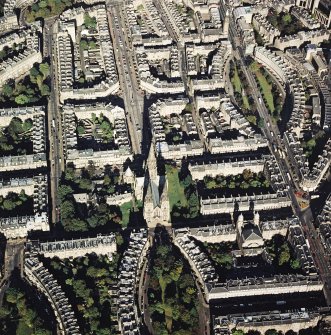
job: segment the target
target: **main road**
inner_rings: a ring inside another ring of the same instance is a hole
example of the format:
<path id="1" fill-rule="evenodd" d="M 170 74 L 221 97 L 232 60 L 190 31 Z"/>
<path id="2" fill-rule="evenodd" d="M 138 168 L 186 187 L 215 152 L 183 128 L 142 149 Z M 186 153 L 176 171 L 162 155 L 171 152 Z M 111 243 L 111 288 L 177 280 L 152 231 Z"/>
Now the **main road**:
<path id="1" fill-rule="evenodd" d="M 115 58 L 117 67 L 120 85 L 123 95 L 129 130 L 131 138 L 132 147 L 135 154 L 141 154 L 141 148 L 143 125 L 143 116 L 144 106 L 143 95 L 140 90 L 138 80 L 136 76 L 136 68 L 134 60 L 134 53 L 130 41 L 129 42 L 128 29 L 129 29 L 123 8 L 123 4 L 113 2 L 108 5 L 108 16 L 111 34 L 113 42 Z"/>
<path id="2" fill-rule="evenodd" d="M 50 63 L 50 79 L 51 91 L 48 103 L 48 107 L 47 109 L 48 115 L 47 119 L 48 123 L 49 149 L 50 173 L 51 194 L 52 212 L 52 222 L 55 223 L 59 221 L 59 214 L 58 207 L 59 209 L 58 190 L 59 182 L 63 168 L 64 160 L 60 161 L 63 156 L 62 127 L 61 117 L 59 111 L 59 102 L 58 79 L 57 70 L 56 47 L 53 39 L 55 26 L 55 18 L 48 19 L 50 20 L 45 20 L 44 33 L 44 56 L 49 57 Z"/>

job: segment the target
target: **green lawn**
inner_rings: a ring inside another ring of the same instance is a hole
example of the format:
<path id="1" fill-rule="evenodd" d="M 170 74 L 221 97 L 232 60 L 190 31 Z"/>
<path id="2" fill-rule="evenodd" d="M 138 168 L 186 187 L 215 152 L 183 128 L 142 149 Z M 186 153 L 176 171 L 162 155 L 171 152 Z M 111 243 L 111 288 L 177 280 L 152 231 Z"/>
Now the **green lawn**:
<path id="1" fill-rule="evenodd" d="M 187 207 L 188 205 L 187 200 L 184 193 L 184 188 L 180 183 L 177 168 L 174 167 L 170 165 L 166 165 L 166 170 L 168 182 L 168 193 L 170 205 L 170 209 L 171 211 L 174 205 L 179 205 L 183 207 Z"/>
<path id="2" fill-rule="evenodd" d="M 121 223 L 123 228 L 127 227 L 127 226 L 129 222 L 130 215 L 130 211 L 132 208 L 132 202 L 130 201 L 121 205 L 120 208 L 122 215 L 122 223 Z"/>
<path id="3" fill-rule="evenodd" d="M 273 114 L 275 109 L 273 96 L 272 93 L 272 85 L 270 85 L 259 69 L 253 69 L 253 70 L 260 85 L 262 90 L 262 94 L 265 99 L 267 106 L 271 114 Z"/>
<path id="4" fill-rule="evenodd" d="M 248 99 L 246 95 L 244 95 L 243 98 L 243 102 L 244 106 L 246 109 L 250 109 L 250 107 Z"/>
<path id="5" fill-rule="evenodd" d="M 242 86 L 240 78 L 238 74 L 237 66 L 235 64 L 234 69 L 234 75 L 231 79 L 231 82 L 235 91 L 241 94 L 243 99 L 243 102 L 244 106 L 246 109 L 250 109 L 250 107 L 248 99 L 246 95 L 242 95 Z"/>
<path id="6" fill-rule="evenodd" d="M 241 93 L 241 83 L 238 73 L 237 67 L 235 65 L 234 70 L 234 75 L 232 79 L 231 80 L 233 86 L 235 91 Z"/>

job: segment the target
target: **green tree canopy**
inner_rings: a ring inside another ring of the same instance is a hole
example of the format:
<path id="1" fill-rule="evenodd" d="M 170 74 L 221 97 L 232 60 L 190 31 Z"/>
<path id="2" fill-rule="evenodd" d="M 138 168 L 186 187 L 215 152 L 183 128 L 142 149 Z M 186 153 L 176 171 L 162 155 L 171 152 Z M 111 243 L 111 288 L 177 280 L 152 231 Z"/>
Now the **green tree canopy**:
<path id="1" fill-rule="evenodd" d="M 95 29 L 97 25 L 97 22 L 95 17 L 91 17 L 88 13 L 85 13 L 84 16 L 84 24 L 86 27 L 87 28 L 91 28 Z"/>
<path id="2" fill-rule="evenodd" d="M 29 103 L 30 101 L 29 97 L 23 94 L 18 95 L 15 99 L 15 102 L 20 105 L 23 105 Z"/>
<path id="3" fill-rule="evenodd" d="M 47 63 L 42 63 L 40 64 L 39 65 L 39 71 L 43 74 L 44 78 L 44 79 L 48 76 L 49 76 L 50 71 L 49 64 Z"/>

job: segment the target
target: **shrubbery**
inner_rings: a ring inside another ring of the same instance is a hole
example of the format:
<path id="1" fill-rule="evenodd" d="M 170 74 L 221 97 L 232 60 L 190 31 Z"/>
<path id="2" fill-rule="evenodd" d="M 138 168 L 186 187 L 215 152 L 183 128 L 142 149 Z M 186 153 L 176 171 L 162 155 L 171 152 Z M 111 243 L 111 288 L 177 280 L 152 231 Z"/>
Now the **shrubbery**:
<path id="1" fill-rule="evenodd" d="M 4 197 L 0 195 L 0 208 L 4 211 L 11 212 L 9 211 L 17 210 L 17 208 L 21 206 L 30 199 L 32 198 L 26 195 L 24 190 L 23 190 L 18 194 L 14 192 L 9 192 L 6 197 Z"/>
<path id="2" fill-rule="evenodd" d="M 190 335 L 199 334 L 198 319 L 198 302 L 196 288 L 194 280 L 190 272 L 189 266 L 182 257 L 177 249 L 171 243 L 161 245 L 157 245 L 155 249 L 155 254 L 152 260 L 150 279 L 148 292 L 149 306 L 155 334 L 161 335 L 174 334 Z"/>
<path id="3" fill-rule="evenodd" d="M 93 173 L 93 166 L 89 166 L 87 169 L 75 170 L 74 166 L 70 165 L 66 167 L 66 171 L 62 178 L 58 191 L 59 196 L 61 203 L 60 207 L 61 219 L 61 223 L 65 231 L 85 231 L 108 225 L 113 228 L 123 223 L 123 216 L 125 219 L 125 224 L 127 224 L 128 214 L 126 211 L 124 216 L 119 206 L 111 206 L 107 204 L 103 198 L 100 198 L 97 203 L 85 204 L 80 204 L 76 202 L 73 196 L 74 193 L 87 193 L 88 195 L 92 195 L 93 187 L 92 183 Z M 117 177 L 106 173 L 104 177 L 103 186 L 100 195 L 111 194 L 115 191 L 113 183 Z M 128 207 L 122 208 L 126 210 Z"/>
<path id="4" fill-rule="evenodd" d="M 225 189 L 229 188 L 231 189 L 238 188 L 242 189 L 255 188 L 269 188 L 270 184 L 263 173 L 261 172 L 257 174 L 248 169 L 245 169 L 242 174 L 237 175 L 233 175 L 227 176 L 219 175 L 215 177 L 205 176 L 203 181 L 205 188 L 210 189 Z"/>
<path id="5" fill-rule="evenodd" d="M 0 327 L 2 335 L 9 335 L 13 334 L 20 335 L 53 335 L 50 326 L 37 313 L 36 309 L 31 300 L 31 298 L 22 288 L 22 284 L 20 279 L 16 278 L 11 283 L 10 287 L 6 290 L 3 303 L 0 309 Z"/>
<path id="6" fill-rule="evenodd" d="M 18 155 L 27 154 L 33 152 L 29 152 L 29 147 L 32 151 L 32 143 L 30 139 L 30 131 L 33 125 L 32 120 L 27 118 L 24 122 L 20 119 L 14 116 L 10 122 L 8 126 L 0 130 L 0 150 L 2 154 L 7 155 L 14 154 Z"/>
<path id="7" fill-rule="evenodd" d="M 34 21 L 39 18 L 46 18 L 54 16 L 59 15 L 66 9 L 72 7 L 74 0 L 39 0 L 30 6 L 28 8 L 26 16 L 28 22 L 30 22 Z"/>
<path id="8" fill-rule="evenodd" d="M 75 310 L 81 330 L 82 334 L 89 334 L 110 335 L 116 333 L 115 328 L 118 322 L 112 321 L 112 314 L 114 317 L 114 309 L 112 312 L 113 301 L 108 291 L 116 285 L 118 255 L 115 255 L 111 262 L 107 256 L 97 256 L 93 254 L 71 260 L 60 261 L 57 257 L 45 262 L 46 265 L 55 276 L 68 295 Z"/>

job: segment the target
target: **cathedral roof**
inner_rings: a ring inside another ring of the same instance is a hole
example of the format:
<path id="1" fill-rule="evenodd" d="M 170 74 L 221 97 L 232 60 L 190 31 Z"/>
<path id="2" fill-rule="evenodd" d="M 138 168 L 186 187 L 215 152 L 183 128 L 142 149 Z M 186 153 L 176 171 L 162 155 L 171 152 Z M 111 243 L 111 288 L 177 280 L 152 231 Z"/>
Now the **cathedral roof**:
<path id="1" fill-rule="evenodd" d="M 134 174 L 130 168 L 129 166 L 124 173 L 124 174 L 126 177 L 130 177 L 134 176 Z"/>
<path id="2" fill-rule="evenodd" d="M 154 208 L 160 206 L 160 197 L 158 185 L 153 181 L 150 181 L 148 192 L 150 196 L 153 203 L 153 206 Z"/>
<path id="3" fill-rule="evenodd" d="M 254 226 L 252 227 L 244 227 L 242 231 L 242 237 L 243 241 L 254 241 L 263 239 L 262 236 L 262 235 L 258 227 Z"/>

